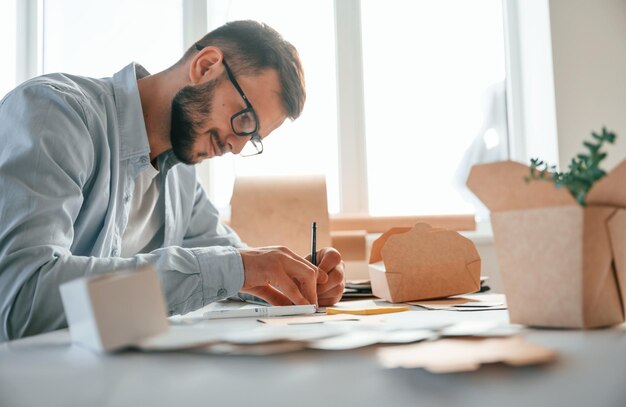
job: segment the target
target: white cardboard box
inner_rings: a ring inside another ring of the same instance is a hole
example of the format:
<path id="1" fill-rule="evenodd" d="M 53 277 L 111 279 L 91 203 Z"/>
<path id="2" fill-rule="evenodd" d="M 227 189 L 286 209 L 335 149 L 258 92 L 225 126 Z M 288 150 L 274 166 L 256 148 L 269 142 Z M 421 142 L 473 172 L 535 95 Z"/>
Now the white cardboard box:
<path id="1" fill-rule="evenodd" d="M 156 272 L 150 265 L 136 270 L 118 271 L 96 276 L 81 278 L 62 284 L 60 288 L 63 304 L 73 342 L 79 343 L 99 352 L 114 350 L 135 344 L 141 340 L 168 330 L 167 312 L 163 295 Z"/>

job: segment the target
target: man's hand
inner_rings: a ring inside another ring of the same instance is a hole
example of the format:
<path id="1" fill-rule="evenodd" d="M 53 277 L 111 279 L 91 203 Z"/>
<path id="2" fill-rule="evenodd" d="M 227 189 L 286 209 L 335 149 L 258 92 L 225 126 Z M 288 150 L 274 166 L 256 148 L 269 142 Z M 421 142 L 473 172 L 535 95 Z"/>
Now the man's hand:
<path id="1" fill-rule="evenodd" d="M 341 298 L 345 287 L 344 276 L 344 263 L 341 259 L 340 253 L 334 248 L 328 247 L 321 249 L 317 252 L 318 266 L 320 277 L 318 278 L 317 291 L 317 299 L 320 306 L 331 306 L 337 303 Z M 322 275 L 327 275 L 327 280 L 323 281 Z M 306 259 L 310 261 L 310 254 Z"/>
<path id="2" fill-rule="evenodd" d="M 273 305 L 288 305 L 295 304 L 299 305 L 312 304 L 318 305 L 318 288 L 328 283 L 329 277 L 326 272 L 321 272 L 308 261 L 294 253 L 286 247 L 275 246 L 245 249 L 239 249 L 244 267 L 244 283 L 241 291 L 261 298 Z M 325 261 L 326 267 L 331 267 L 338 254 L 335 250 L 336 255 Z M 324 248 L 320 252 L 320 266 L 324 263 Z M 340 273 L 343 277 L 343 266 Z"/>

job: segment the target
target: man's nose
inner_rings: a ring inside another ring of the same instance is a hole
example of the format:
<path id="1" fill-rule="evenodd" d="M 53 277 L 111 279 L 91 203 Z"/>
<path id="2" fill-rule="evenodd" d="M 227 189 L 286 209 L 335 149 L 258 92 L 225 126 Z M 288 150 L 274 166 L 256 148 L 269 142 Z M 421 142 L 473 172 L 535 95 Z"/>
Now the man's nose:
<path id="1" fill-rule="evenodd" d="M 233 138 L 231 142 L 231 147 L 232 153 L 236 155 L 241 153 L 240 152 L 242 151 L 246 144 L 252 138 L 249 136 L 242 136 L 232 135 Z"/>

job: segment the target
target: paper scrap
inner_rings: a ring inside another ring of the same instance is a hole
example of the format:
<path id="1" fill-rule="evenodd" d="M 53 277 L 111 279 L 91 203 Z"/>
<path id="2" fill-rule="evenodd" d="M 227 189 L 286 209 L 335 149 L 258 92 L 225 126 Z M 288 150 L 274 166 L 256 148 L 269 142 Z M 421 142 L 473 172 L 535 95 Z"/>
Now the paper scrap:
<path id="1" fill-rule="evenodd" d="M 323 339 L 311 342 L 308 348 L 323 350 L 343 350 L 354 349 L 372 345 L 378 343 L 382 338 L 385 332 L 373 331 L 355 331 L 342 335 Z"/>
<path id="2" fill-rule="evenodd" d="M 284 317 L 260 318 L 258 321 L 268 325 L 273 325 L 277 326 L 282 325 L 296 325 L 317 324 L 340 321 L 361 321 L 364 317 L 345 314 L 340 314 L 338 315 L 318 315 L 306 316 Z"/>
<path id="3" fill-rule="evenodd" d="M 543 346 L 531 343 L 518 336 L 509 338 L 485 339 L 447 339 L 424 343 L 381 348 L 376 352 L 380 362 L 387 368 L 423 368 L 434 373 L 464 372 L 477 370 L 481 364 L 492 363 L 505 363 L 512 366 L 534 365 L 552 362 L 556 357 L 556 353 L 552 350 Z"/>
<path id="4" fill-rule="evenodd" d="M 475 311 L 498 310 L 502 310 L 507 309 L 505 296 L 502 294 L 477 294 L 475 295 L 471 295 L 457 296 L 440 299 L 411 302 L 407 304 L 415 305 L 430 310 L 464 311 Z"/>
<path id="5" fill-rule="evenodd" d="M 326 313 L 329 315 L 343 314 L 362 315 L 372 315 L 392 313 L 399 312 L 408 311 L 410 307 L 402 306 L 396 307 L 370 307 L 348 308 L 332 308 L 330 307 L 326 308 Z"/>

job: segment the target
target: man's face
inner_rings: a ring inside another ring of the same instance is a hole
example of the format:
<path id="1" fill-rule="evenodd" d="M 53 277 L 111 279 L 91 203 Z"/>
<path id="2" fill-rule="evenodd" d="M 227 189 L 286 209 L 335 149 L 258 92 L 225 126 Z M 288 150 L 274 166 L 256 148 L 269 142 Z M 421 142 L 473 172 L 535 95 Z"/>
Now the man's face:
<path id="1" fill-rule="evenodd" d="M 237 136 L 233 131 L 230 120 L 233 115 L 246 108 L 245 102 L 225 73 L 219 77 L 182 88 L 175 96 L 172 102 L 171 132 L 170 136 L 173 151 L 179 160 L 187 164 L 195 164 L 205 159 L 231 152 L 237 155 L 252 136 Z M 276 70 L 267 70 L 256 76 L 236 77 L 237 81 L 256 112 L 259 122 L 258 133 L 262 139 L 282 124 L 286 117 L 280 98 L 280 87 Z"/>

